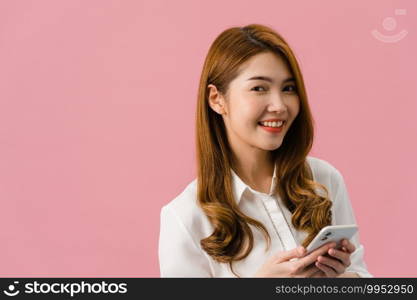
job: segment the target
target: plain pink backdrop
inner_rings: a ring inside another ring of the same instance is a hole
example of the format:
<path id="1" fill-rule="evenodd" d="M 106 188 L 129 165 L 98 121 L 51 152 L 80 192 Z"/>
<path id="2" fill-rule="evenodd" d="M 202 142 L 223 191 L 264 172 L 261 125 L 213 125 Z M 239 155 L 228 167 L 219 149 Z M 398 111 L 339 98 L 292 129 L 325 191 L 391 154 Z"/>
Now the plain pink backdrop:
<path id="1" fill-rule="evenodd" d="M 413 255 L 416 245 L 417 175 L 417 37 L 417 1 L 208 1 L 49 1 L 0 1 L 0 277 L 48 276 L 53 277 L 159 277 L 158 255 L 159 219 L 160 207 L 174 198 L 195 177 L 194 118 L 198 84 L 204 58 L 215 37 L 228 27 L 259 23 L 271 26 L 288 40 L 300 62 L 316 124 L 316 138 L 311 155 L 327 160 L 343 173 L 356 215 L 369 271 L 376 276 L 387 277 L 416 276 L 417 262 Z M 389 36 L 407 29 L 408 35 L 396 43 L 381 42 L 370 33 L 374 29 Z M 397 26 L 392 32 L 383 28 L 383 19 L 393 16 Z M 406 15 L 395 15 L 395 9 L 406 9 Z"/>

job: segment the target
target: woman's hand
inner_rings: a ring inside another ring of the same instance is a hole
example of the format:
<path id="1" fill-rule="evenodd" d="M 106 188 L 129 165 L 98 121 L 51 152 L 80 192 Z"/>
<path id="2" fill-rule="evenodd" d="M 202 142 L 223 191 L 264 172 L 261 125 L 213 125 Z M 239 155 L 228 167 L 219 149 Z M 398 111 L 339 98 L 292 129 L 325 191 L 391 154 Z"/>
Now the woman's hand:
<path id="1" fill-rule="evenodd" d="M 301 246 L 288 251 L 281 251 L 269 258 L 254 276 L 257 277 L 312 277 L 315 275 L 319 274 L 323 275 L 322 271 L 313 263 L 317 260 L 319 256 L 323 255 L 336 246 L 336 243 L 332 242 L 333 243 L 328 243 L 320 247 L 306 256 L 306 249 Z"/>
<path id="2" fill-rule="evenodd" d="M 320 269 L 323 273 L 317 273 L 312 277 L 338 277 L 345 273 L 346 268 L 350 266 L 351 262 L 350 260 L 350 256 L 355 250 L 355 246 L 348 240 L 344 239 L 342 242 L 342 248 L 339 250 L 332 248 L 326 252 L 331 256 L 324 256 L 322 255 L 318 256 L 315 266 Z"/>

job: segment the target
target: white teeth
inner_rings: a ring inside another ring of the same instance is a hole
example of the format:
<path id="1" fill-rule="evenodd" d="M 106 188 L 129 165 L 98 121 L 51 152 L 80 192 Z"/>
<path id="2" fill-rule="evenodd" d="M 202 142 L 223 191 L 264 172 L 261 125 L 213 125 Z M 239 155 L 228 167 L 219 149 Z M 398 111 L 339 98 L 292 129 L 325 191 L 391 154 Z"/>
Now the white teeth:
<path id="1" fill-rule="evenodd" d="M 264 126 L 271 127 L 281 127 L 283 123 L 283 121 L 279 121 L 281 122 L 262 122 L 260 123 Z"/>

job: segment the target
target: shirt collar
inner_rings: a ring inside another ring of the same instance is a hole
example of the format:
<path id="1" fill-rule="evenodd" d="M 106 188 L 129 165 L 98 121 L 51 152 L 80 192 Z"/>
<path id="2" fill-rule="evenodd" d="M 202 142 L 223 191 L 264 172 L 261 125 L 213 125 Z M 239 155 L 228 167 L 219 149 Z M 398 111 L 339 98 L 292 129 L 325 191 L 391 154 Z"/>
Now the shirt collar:
<path id="1" fill-rule="evenodd" d="M 237 204 L 239 204 L 243 194 L 246 190 L 250 190 L 252 192 L 257 193 L 261 193 L 256 191 L 255 191 L 242 181 L 240 177 L 235 173 L 233 169 L 231 169 L 232 178 L 233 186 L 233 190 L 235 198 Z M 274 165 L 274 169 L 272 181 L 270 190 L 269 195 L 272 195 L 275 189 L 277 176 L 276 175 L 276 162 Z"/>

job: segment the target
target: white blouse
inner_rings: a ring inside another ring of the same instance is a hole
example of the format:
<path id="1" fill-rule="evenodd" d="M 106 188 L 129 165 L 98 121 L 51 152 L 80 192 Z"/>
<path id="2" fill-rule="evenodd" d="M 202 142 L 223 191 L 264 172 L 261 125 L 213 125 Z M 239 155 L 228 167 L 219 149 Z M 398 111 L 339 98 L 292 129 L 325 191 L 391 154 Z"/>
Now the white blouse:
<path id="1" fill-rule="evenodd" d="M 177 197 L 161 208 L 160 219 L 159 254 L 160 273 L 162 277 L 236 277 L 231 271 L 228 263 L 220 263 L 215 261 L 203 251 L 200 245 L 200 240 L 212 234 L 213 228 L 208 219 L 197 203 L 197 179 L 194 179 Z M 275 165 L 273 177 L 269 194 L 258 192 L 247 185 L 231 170 L 235 198 L 243 213 L 261 222 L 267 230 L 271 238 L 271 247 L 266 251 L 267 243 L 262 232 L 251 226 L 254 237 L 253 249 L 245 259 L 233 262 L 233 268 L 240 277 L 252 277 L 269 257 L 279 251 L 289 250 L 301 245 L 307 234 L 294 228 L 291 222 L 291 213 L 285 206 L 279 196 L 272 193 L 277 182 Z M 332 210 L 332 225 L 351 224 L 356 224 L 356 222 L 343 177 L 339 171 L 328 162 L 315 157 L 307 156 L 307 161 L 311 167 L 314 180 L 326 186 L 330 193 L 329 197 L 333 201 Z M 359 240 L 359 232 L 351 240 L 357 249 L 351 254 L 351 264 L 345 272 L 355 272 L 361 277 L 373 277 L 368 271 L 363 259 L 364 249 Z"/>

